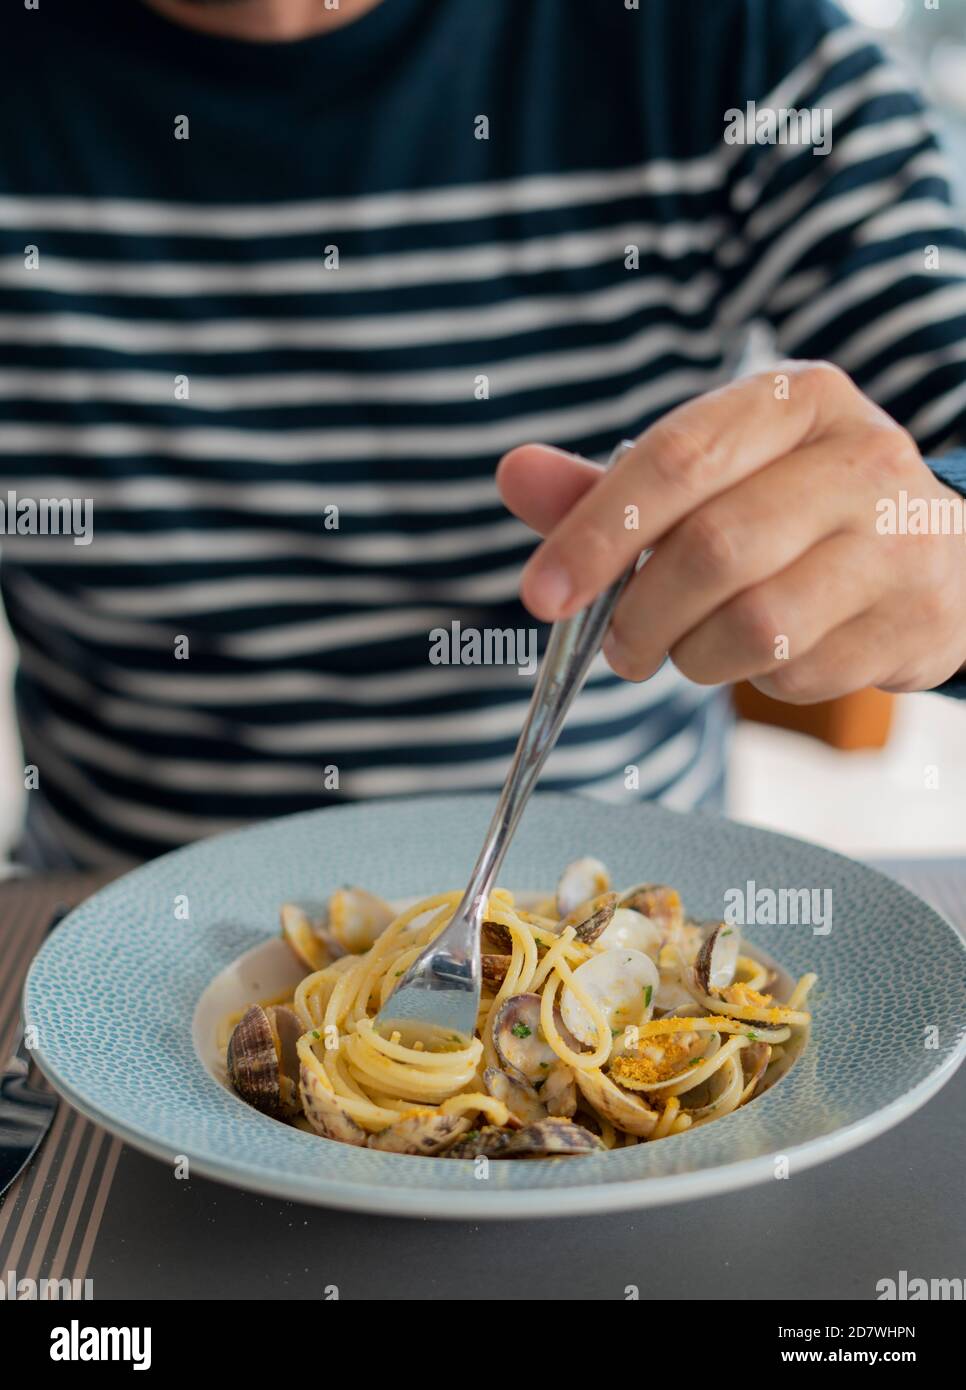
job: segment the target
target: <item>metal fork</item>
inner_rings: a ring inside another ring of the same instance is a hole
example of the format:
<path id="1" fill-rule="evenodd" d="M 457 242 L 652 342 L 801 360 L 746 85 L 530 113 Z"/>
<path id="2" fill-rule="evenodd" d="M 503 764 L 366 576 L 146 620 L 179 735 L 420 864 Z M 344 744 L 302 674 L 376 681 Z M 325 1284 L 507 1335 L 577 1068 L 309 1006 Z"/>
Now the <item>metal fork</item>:
<path id="1" fill-rule="evenodd" d="M 375 1026 L 386 1036 L 397 1030 L 407 1046 L 419 1041 L 429 1047 L 449 1041 L 469 1042 L 475 1031 L 481 991 L 480 930 L 487 901 L 521 815 L 573 701 L 602 642 L 623 589 L 638 565 L 636 560 L 621 577 L 577 615 L 553 625 L 514 758 L 467 889 L 450 923 L 413 963 L 376 1017 Z M 608 468 L 634 444 L 625 439 L 612 451 Z"/>

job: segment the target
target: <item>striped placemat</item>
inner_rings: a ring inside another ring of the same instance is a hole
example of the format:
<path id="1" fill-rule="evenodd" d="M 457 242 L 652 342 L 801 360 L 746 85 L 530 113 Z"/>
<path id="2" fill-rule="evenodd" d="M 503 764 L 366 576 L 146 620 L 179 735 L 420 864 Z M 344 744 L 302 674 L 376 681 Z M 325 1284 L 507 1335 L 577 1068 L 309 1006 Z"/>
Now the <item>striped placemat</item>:
<path id="1" fill-rule="evenodd" d="M 18 1280 L 85 1279 L 122 1144 L 61 1101 L 48 1136 L 33 1161 L 0 1200 L 0 1272 L 14 1271 Z M 106 881 L 107 875 L 86 874 L 12 879 L 0 885 L 0 1058 L 6 1059 L 13 1049 L 20 1023 L 20 994 L 29 963 L 42 941 L 57 907 L 73 907 Z M 31 1074 L 32 1083 L 47 1090 L 47 1084 L 34 1067 Z"/>

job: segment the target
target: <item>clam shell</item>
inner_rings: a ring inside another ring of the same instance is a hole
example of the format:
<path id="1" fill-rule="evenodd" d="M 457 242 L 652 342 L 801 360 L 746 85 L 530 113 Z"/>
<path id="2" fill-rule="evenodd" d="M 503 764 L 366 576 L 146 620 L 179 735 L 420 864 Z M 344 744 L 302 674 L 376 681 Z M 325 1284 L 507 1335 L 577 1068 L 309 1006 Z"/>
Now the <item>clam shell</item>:
<path id="1" fill-rule="evenodd" d="M 303 1065 L 300 1069 L 300 1090 L 305 1116 L 314 1130 L 326 1138 L 362 1147 L 367 1145 L 368 1133 L 351 1118 L 341 1106 L 334 1092 L 328 1089 L 317 1076 Z"/>
<path id="2" fill-rule="evenodd" d="M 227 1048 L 227 1070 L 230 1083 L 240 1097 L 259 1111 L 274 1116 L 281 1115 L 282 1105 L 279 1065 L 272 1028 L 266 1010 L 255 1004 L 244 1015 L 232 1031 Z"/>
<path id="3" fill-rule="evenodd" d="M 560 918 L 566 918 L 584 903 L 604 893 L 610 886 L 610 875 L 606 867 L 600 860 L 590 857 L 585 857 L 569 864 L 564 870 L 557 885 L 556 896 L 557 913 Z"/>
<path id="4" fill-rule="evenodd" d="M 754 1098 L 755 1090 L 762 1078 L 770 1062 L 772 1050 L 771 1045 L 763 1041 L 759 1041 L 750 1044 L 741 1050 L 740 1057 L 745 1088 L 752 1087 L 748 1099 Z"/>
<path id="5" fill-rule="evenodd" d="M 481 931 L 482 939 L 497 952 L 503 954 L 512 954 L 512 937 L 508 928 L 502 924 L 489 920 L 484 920 L 481 925 Z"/>
<path id="6" fill-rule="evenodd" d="M 550 1070 L 538 1094 L 549 1116 L 554 1117 L 570 1118 L 576 1113 L 577 1093 L 573 1070 L 562 1061 L 558 1061 Z"/>
<path id="7" fill-rule="evenodd" d="M 481 972 L 483 981 L 492 985 L 500 985 L 504 980 L 512 959 L 511 955 L 483 954 L 481 958 Z"/>
<path id="8" fill-rule="evenodd" d="M 540 1022 L 541 999 L 538 994 L 519 994 L 508 997 L 500 1007 L 493 1021 L 493 1041 L 504 1069 L 522 1076 L 532 1083 L 543 1078 L 558 1059 L 556 1054 L 543 1037 Z"/>
<path id="9" fill-rule="evenodd" d="M 695 978 L 702 992 L 707 995 L 713 995 L 733 984 L 740 949 L 740 937 L 736 929 L 719 922 L 706 938 L 695 959 L 693 967 Z"/>
<path id="10" fill-rule="evenodd" d="M 660 984 L 660 976 L 654 961 L 644 953 L 628 947 L 607 949 L 593 955 L 573 972 L 574 983 L 580 985 L 597 1006 L 610 1028 L 620 1036 L 627 1027 L 640 1025 L 651 1017 L 654 996 Z M 560 1000 L 561 1013 L 568 1029 L 583 1043 L 593 1046 L 597 1043 L 597 1031 L 589 1013 L 569 986 L 564 986 Z"/>
<path id="11" fill-rule="evenodd" d="M 385 1129 L 369 1136 L 368 1147 L 379 1150 L 414 1155 L 432 1156 L 440 1153 L 470 1129 L 470 1120 L 464 1115 L 447 1115 L 431 1109 L 414 1112 L 405 1116 Z"/>
<path id="12" fill-rule="evenodd" d="M 627 890 L 621 898 L 619 906 L 637 911 L 655 923 L 668 933 L 682 926 L 684 922 L 683 906 L 678 891 L 668 885 L 649 883 L 644 883 Z"/>
<path id="13" fill-rule="evenodd" d="M 477 1131 L 471 1131 L 446 1151 L 445 1156 L 449 1158 L 470 1159 L 482 1156 L 489 1158 L 499 1158 L 515 1132 L 511 1129 L 494 1126 L 486 1126 Z"/>
<path id="14" fill-rule="evenodd" d="M 496 1068 L 486 1068 L 483 1079 L 488 1093 L 503 1103 L 520 1127 L 547 1118 L 548 1111 L 537 1091 L 523 1075 L 507 1073 Z"/>
<path id="15" fill-rule="evenodd" d="M 576 1072 L 575 1076 L 577 1087 L 588 1102 L 617 1128 L 627 1133 L 646 1138 L 650 1135 L 657 1123 L 659 1115 L 636 1098 L 625 1092 L 598 1070 Z"/>
<path id="16" fill-rule="evenodd" d="M 346 953 L 321 923 L 313 921 L 299 905 L 287 902 L 280 910 L 280 917 L 282 936 L 302 966 L 312 972 L 322 969 Z"/>
<path id="17" fill-rule="evenodd" d="M 500 1157 L 511 1158 L 565 1156 L 576 1156 L 598 1152 L 604 1149 L 601 1141 L 589 1131 L 569 1120 L 556 1118 L 549 1118 L 527 1126 L 513 1134 L 501 1152 Z"/>
<path id="18" fill-rule="evenodd" d="M 337 890 L 329 899 L 327 926 L 335 940 L 348 952 L 356 954 L 363 953 L 371 947 L 397 914 L 390 904 L 376 895 L 358 887 L 348 887 Z"/>
<path id="19" fill-rule="evenodd" d="M 617 908 L 617 893 L 605 892 L 583 903 L 559 924 L 561 931 L 570 926 L 575 927 L 575 939 L 584 944 L 593 944 L 609 925 Z"/>

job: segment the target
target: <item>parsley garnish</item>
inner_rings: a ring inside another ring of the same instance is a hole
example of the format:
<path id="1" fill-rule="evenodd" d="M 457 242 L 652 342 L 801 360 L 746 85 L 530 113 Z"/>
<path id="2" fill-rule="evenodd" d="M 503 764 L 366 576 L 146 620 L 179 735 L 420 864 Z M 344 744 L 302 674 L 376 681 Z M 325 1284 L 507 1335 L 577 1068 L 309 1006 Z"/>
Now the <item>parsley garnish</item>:
<path id="1" fill-rule="evenodd" d="M 512 1027 L 511 1032 L 514 1036 L 520 1039 L 524 1039 L 532 1035 L 532 1030 L 524 1023 L 521 1020 Z"/>
<path id="2" fill-rule="evenodd" d="M 652 985 L 648 985 L 643 988 L 644 1002 L 644 1006 L 646 1007 L 650 1006 L 652 997 L 653 989 Z"/>

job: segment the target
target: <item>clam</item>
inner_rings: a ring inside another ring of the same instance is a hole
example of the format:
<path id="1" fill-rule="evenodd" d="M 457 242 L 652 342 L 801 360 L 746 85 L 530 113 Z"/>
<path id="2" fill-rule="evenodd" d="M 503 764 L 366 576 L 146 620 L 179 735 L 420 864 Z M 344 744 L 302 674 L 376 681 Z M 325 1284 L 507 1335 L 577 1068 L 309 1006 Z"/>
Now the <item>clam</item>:
<path id="1" fill-rule="evenodd" d="M 634 909 L 618 906 L 596 939 L 599 946 L 617 948 L 630 947 L 656 958 L 663 942 L 662 934 L 658 926 L 650 919 Z"/>
<path id="2" fill-rule="evenodd" d="M 679 893 L 668 885 L 645 883 L 626 890 L 621 898 L 619 906 L 637 911 L 661 928 L 666 935 L 675 929 L 683 925 L 684 919 L 683 909 Z"/>
<path id="3" fill-rule="evenodd" d="M 500 1157 L 515 1132 L 511 1129 L 494 1126 L 486 1126 L 479 1130 L 470 1131 L 447 1150 L 445 1156 L 450 1158 L 471 1159 L 482 1156 L 489 1158 Z"/>
<path id="4" fill-rule="evenodd" d="M 394 908 L 382 898 L 357 887 L 348 887 L 337 890 L 331 897 L 328 904 L 328 928 L 336 940 L 346 951 L 356 954 L 364 952 L 369 949 L 397 914 Z"/>
<path id="5" fill-rule="evenodd" d="M 744 1089 L 748 1094 L 748 1098 L 751 1099 L 767 1068 L 771 1059 L 772 1048 L 767 1042 L 756 1041 L 741 1050 L 740 1057 L 743 1076 Z"/>
<path id="6" fill-rule="evenodd" d="M 379 1150 L 414 1155 L 434 1156 L 440 1153 L 470 1129 L 470 1121 L 463 1115 L 447 1115 L 431 1108 L 408 1113 L 381 1131 L 369 1136 L 368 1147 Z"/>
<path id="7" fill-rule="evenodd" d="M 512 937 L 508 928 L 504 925 L 491 920 L 484 920 L 481 925 L 481 932 L 482 940 L 497 952 L 503 954 L 512 954 Z"/>
<path id="8" fill-rule="evenodd" d="M 490 954 L 482 954 L 481 959 L 481 967 L 482 979 L 484 983 L 497 986 L 501 985 L 509 968 L 512 959 L 512 955 Z"/>
<path id="9" fill-rule="evenodd" d="M 570 863 L 564 870 L 556 888 L 556 907 L 559 918 L 566 918 L 585 902 L 607 891 L 610 886 L 609 872 L 603 862 L 591 857 L 586 857 Z"/>
<path id="10" fill-rule="evenodd" d="M 706 938 L 695 959 L 693 967 L 695 981 L 704 995 L 714 995 L 731 985 L 734 980 L 740 948 L 740 936 L 735 928 L 719 922 Z"/>
<path id="11" fill-rule="evenodd" d="M 318 1076 L 303 1065 L 300 1069 L 300 1089 L 305 1115 L 313 1130 L 327 1138 L 361 1147 L 367 1145 L 368 1134 L 344 1109 L 334 1091 L 324 1084 Z"/>
<path id="12" fill-rule="evenodd" d="M 519 1130 L 511 1136 L 501 1152 L 500 1157 L 514 1158 L 564 1156 L 575 1156 L 602 1151 L 604 1146 L 598 1138 L 589 1131 L 567 1119 L 547 1118 Z"/>
<path id="13" fill-rule="evenodd" d="M 230 1082 L 237 1094 L 256 1109 L 278 1118 L 292 1118 L 300 1109 L 296 1084 L 299 1069 L 296 1045 L 303 1030 L 299 1019 L 290 1009 L 283 1007 L 263 1008 L 255 1004 L 245 1014 L 232 1031 L 227 1048 L 227 1069 Z"/>
<path id="14" fill-rule="evenodd" d="M 584 902 L 559 923 L 560 931 L 571 926 L 575 927 L 575 939 L 585 944 L 592 944 L 597 941 L 613 918 L 617 905 L 617 894 L 610 892 L 606 892 Z"/>
<path id="15" fill-rule="evenodd" d="M 611 948 L 594 955 L 573 972 L 573 978 L 596 1004 L 614 1035 L 620 1034 L 628 1027 L 641 1025 L 652 1016 L 654 996 L 660 983 L 660 977 L 655 963 L 643 952 L 630 948 Z M 570 988 L 565 986 L 560 1003 L 563 1020 L 568 1029 L 580 1042 L 593 1046 L 597 1044 L 597 1031 L 589 1013 Z"/>
<path id="16" fill-rule="evenodd" d="M 496 1068 L 486 1068 L 483 1079 L 488 1093 L 504 1104 L 519 1127 L 547 1118 L 549 1112 L 537 1091 L 523 1074 L 502 1071 Z"/>
<path id="17" fill-rule="evenodd" d="M 575 1114 L 577 1102 L 577 1094 L 573 1070 L 562 1061 L 558 1061 L 549 1071 L 539 1090 L 539 1097 L 549 1116 L 570 1118 Z"/>
<path id="18" fill-rule="evenodd" d="M 324 968 L 345 953 L 343 949 L 327 930 L 321 922 L 313 921 L 304 910 L 296 904 L 289 903 L 282 906 L 280 916 L 282 936 L 293 952 L 301 965 L 313 972 Z"/>
<path id="19" fill-rule="evenodd" d="M 688 1017 L 699 1017 L 706 1013 L 704 1006 L 698 1003 L 690 992 L 676 979 L 665 980 L 663 976 L 660 986 L 654 997 L 654 1008 L 664 1016 L 672 1015 Z"/>
<path id="20" fill-rule="evenodd" d="M 540 996 L 535 994 L 510 995 L 501 1005 L 493 1021 L 493 1041 L 504 1069 L 512 1074 L 521 1075 L 531 1083 L 544 1078 L 557 1060 L 557 1055 L 544 1038 L 540 1018 L 541 1003 Z"/>
<path id="21" fill-rule="evenodd" d="M 582 1095 L 594 1108 L 617 1128 L 638 1137 L 648 1138 L 656 1125 L 659 1115 L 635 1096 L 628 1094 L 597 1069 L 576 1072 L 576 1083 Z"/>

